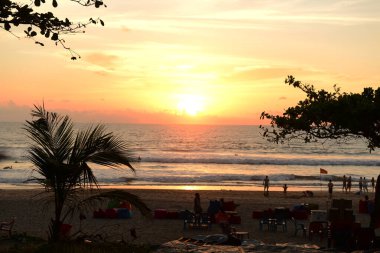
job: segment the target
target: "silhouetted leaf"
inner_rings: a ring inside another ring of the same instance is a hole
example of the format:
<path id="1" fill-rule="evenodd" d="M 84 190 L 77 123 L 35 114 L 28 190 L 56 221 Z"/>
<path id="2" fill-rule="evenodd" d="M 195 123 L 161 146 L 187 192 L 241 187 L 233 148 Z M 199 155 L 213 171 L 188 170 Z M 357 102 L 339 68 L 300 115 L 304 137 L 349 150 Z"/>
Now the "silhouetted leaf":
<path id="1" fill-rule="evenodd" d="M 50 37 L 50 31 L 48 29 L 45 34 L 45 37 L 48 38 Z"/>
<path id="2" fill-rule="evenodd" d="M 52 4 L 55 9 L 58 5 L 57 1 L 55 0 L 53 0 Z"/>
<path id="3" fill-rule="evenodd" d="M 27 30 L 29 33 L 32 29 L 32 27 L 28 27 Z"/>
<path id="4" fill-rule="evenodd" d="M 40 0 L 35 0 L 34 3 L 36 6 L 40 6 L 41 2 Z"/>
<path id="5" fill-rule="evenodd" d="M 102 5 L 103 5 L 103 2 L 96 0 L 95 3 L 95 7 L 98 8 Z"/>
<path id="6" fill-rule="evenodd" d="M 40 42 L 36 41 L 35 44 L 37 44 L 41 46 L 44 46 L 44 44 Z"/>
<path id="7" fill-rule="evenodd" d="M 77 59 L 74 55 L 73 57 L 72 55 L 71 60 L 77 60 Z"/>
<path id="8" fill-rule="evenodd" d="M 8 23 L 4 23 L 4 29 L 8 31 L 11 29 L 11 25 Z"/>
<path id="9" fill-rule="evenodd" d="M 104 26 L 104 21 L 100 19 L 101 20 L 99 20 L 102 26 Z"/>
<path id="10" fill-rule="evenodd" d="M 30 34 L 31 37 L 33 37 L 37 35 L 38 34 L 34 31 L 33 30 Z"/>
<path id="11" fill-rule="evenodd" d="M 52 38 L 51 36 L 51 40 L 57 41 L 58 39 L 58 33 L 53 33 Z"/>

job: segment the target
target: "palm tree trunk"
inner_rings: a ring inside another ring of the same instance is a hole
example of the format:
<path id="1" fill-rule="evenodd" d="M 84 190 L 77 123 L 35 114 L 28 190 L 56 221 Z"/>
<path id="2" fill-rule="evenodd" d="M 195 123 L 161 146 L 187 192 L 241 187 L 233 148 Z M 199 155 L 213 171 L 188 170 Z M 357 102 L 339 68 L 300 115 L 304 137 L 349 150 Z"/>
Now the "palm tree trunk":
<path id="1" fill-rule="evenodd" d="M 55 219 L 51 221 L 50 230 L 49 240 L 55 242 L 61 240 L 62 237 L 61 232 L 61 226 L 63 222 L 62 220 L 61 222 L 61 216 L 64 205 L 64 199 L 65 199 L 61 191 L 57 190 L 56 192 L 55 190 Z"/>
<path id="2" fill-rule="evenodd" d="M 371 215 L 371 227 L 376 228 L 380 223 L 380 173 L 377 178 L 376 185 L 375 189 L 374 210 Z"/>

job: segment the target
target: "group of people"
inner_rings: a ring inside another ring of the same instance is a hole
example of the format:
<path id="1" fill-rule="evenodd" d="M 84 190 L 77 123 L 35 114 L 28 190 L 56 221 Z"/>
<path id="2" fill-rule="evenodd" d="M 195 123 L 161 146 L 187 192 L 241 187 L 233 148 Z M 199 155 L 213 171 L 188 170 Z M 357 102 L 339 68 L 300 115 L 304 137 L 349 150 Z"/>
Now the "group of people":
<path id="1" fill-rule="evenodd" d="M 351 176 L 347 177 L 344 174 L 343 178 L 342 191 L 346 192 L 351 192 L 352 183 L 352 179 Z M 368 180 L 364 177 L 360 177 L 359 180 L 358 184 L 359 188 L 359 193 L 368 193 Z M 266 175 L 263 181 L 264 191 L 264 196 L 268 196 L 269 194 L 269 177 L 267 176 Z M 334 185 L 331 179 L 330 179 L 327 185 L 328 188 L 329 198 L 332 198 L 333 189 Z M 375 182 L 374 176 L 370 181 L 373 192 L 375 189 Z M 288 187 L 286 183 L 283 186 L 283 191 L 285 195 L 286 195 Z"/>
<path id="2" fill-rule="evenodd" d="M 366 193 L 368 193 L 368 182 L 366 178 L 364 177 L 360 177 L 358 183 L 359 190 L 359 194 Z M 344 175 L 343 178 L 342 187 L 342 191 L 346 192 L 351 192 L 352 183 L 352 179 L 350 175 L 347 179 L 346 175 Z M 328 185 L 329 198 L 333 197 L 332 196 L 333 188 L 334 184 L 333 184 L 331 179 L 330 178 Z M 372 177 L 371 181 L 370 179 L 372 190 L 373 192 L 375 189 L 375 182 L 376 184 L 374 177 Z"/>
<path id="3" fill-rule="evenodd" d="M 266 175 L 263 181 L 264 191 L 264 196 L 269 196 L 269 177 L 267 176 Z M 288 187 L 287 184 L 284 184 L 283 187 L 283 193 L 286 195 Z"/>
<path id="4" fill-rule="evenodd" d="M 359 191 L 360 195 L 362 192 L 367 193 L 368 193 L 368 179 L 367 181 L 366 177 L 360 177 L 358 183 Z M 350 175 L 347 179 L 346 175 L 345 174 L 343 177 L 342 191 L 349 192 L 351 192 L 352 180 Z M 372 189 L 373 192 L 375 188 L 375 180 L 373 176 L 372 179 L 370 181 Z"/>

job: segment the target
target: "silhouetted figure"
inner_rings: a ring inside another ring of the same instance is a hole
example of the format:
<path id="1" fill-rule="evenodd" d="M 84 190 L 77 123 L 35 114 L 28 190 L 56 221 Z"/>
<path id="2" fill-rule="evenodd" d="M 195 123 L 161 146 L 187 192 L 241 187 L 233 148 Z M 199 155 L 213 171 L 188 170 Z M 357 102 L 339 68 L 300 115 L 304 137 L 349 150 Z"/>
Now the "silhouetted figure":
<path id="1" fill-rule="evenodd" d="M 375 180 L 373 176 L 371 180 L 372 192 L 374 192 L 375 188 Z"/>
<path id="2" fill-rule="evenodd" d="M 343 180 L 342 191 L 348 192 L 347 191 L 347 182 L 346 175 L 343 176 Z"/>
<path id="3" fill-rule="evenodd" d="M 287 190 L 288 188 L 287 184 L 284 184 L 283 187 L 283 192 L 285 196 L 287 194 Z"/>
<path id="4" fill-rule="evenodd" d="M 195 215 L 196 223 L 200 223 L 201 213 L 202 215 L 202 209 L 201 204 L 200 195 L 199 193 L 195 193 L 194 202 L 194 211 Z"/>
<path id="5" fill-rule="evenodd" d="M 329 198 L 330 200 L 332 198 L 333 188 L 334 185 L 333 184 L 331 179 L 330 179 L 328 184 L 328 188 Z"/>
<path id="6" fill-rule="evenodd" d="M 347 180 L 347 188 L 348 192 L 351 192 L 352 180 L 351 176 L 349 176 Z"/>
<path id="7" fill-rule="evenodd" d="M 264 189 L 264 196 L 268 196 L 269 194 L 269 179 L 267 175 L 263 181 Z"/>
<path id="8" fill-rule="evenodd" d="M 363 180 L 361 176 L 359 179 L 359 184 L 358 182 L 359 188 L 359 193 L 361 194 L 363 190 Z"/>
<path id="9" fill-rule="evenodd" d="M 362 188 L 363 186 L 363 192 L 369 193 L 368 192 L 368 183 L 366 177 L 363 178 L 363 183 Z"/>

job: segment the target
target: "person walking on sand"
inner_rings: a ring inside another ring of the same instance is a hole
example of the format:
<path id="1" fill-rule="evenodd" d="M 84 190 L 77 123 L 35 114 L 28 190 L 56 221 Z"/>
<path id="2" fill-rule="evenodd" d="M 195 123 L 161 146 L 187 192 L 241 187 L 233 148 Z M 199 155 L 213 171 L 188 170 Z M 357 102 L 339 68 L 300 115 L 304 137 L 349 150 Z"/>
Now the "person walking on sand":
<path id="1" fill-rule="evenodd" d="M 264 189 L 264 196 L 268 196 L 269 194 L 269 179 L 267 175 L 263 181 Z"/>
<path id="2" fill-rule="evenodd" d="M 195 193 L 194 202 L 194 211 L 195 215 L 196 223 L 200 223 L 201 213 L 202 215 L 202 209 L 201 204 L 200 195 L 199 193 Z"/>
<path id="3" fill-rule="evenodd" d="M 375 180 L 373 176 L 371 180 L 372 192 L 374 192 L 375 188 Z"/>
<path id="4" fill-rule="evenodd" d="M 348 192 L 351 192 L 352 180 L 351 176 L 349 176 L 347 180 L 347 188 Z"/>
<path id="5" fill-rule="evenodd" d="M 368 183 L 366 177 L 364 177 L 363 180 L 363 192 L 369 193 L 368 192 Z"/>
<path id="6" fill-rule="evenodd" d="M 343 180 L 342 191 L 343 191 L 347 192 L 347 184 L 346 175 L 343 176 Z"/>
<path id="7" fill-rule="evenodd" d="M 330 179 L 328 184 L 328 188 L 329 198 L 330 200 L 332 198 L 333 188 L 333 184 L 331 179 Z"/>

